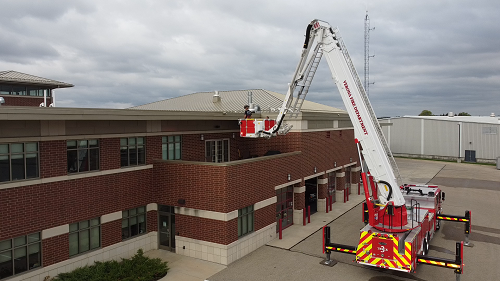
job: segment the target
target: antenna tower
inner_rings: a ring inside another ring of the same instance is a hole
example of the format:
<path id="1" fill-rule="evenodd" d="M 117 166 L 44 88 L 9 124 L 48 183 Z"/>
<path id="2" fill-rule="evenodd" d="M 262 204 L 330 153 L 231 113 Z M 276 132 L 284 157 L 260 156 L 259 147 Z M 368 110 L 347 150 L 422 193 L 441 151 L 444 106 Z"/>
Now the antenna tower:
<path id="1" fill-rule="evenodd" d="M 365 60 L 364 71 L 364 85 L 367 96 L 369 96 L 369 86 L 370 84 L 374 84 L 374 82 L 370 83 L 369 80 L 369 61 L 370 57 L 374 57 L 374 55 L 370 56 L 369 53 L 369 45 L 370 31 L 376 29 L 374 28 L 370 28 L 370 22 L 368 14 L 368 11 L 366 11 L 365 22 L 365 43 L 364 56 Z"/>

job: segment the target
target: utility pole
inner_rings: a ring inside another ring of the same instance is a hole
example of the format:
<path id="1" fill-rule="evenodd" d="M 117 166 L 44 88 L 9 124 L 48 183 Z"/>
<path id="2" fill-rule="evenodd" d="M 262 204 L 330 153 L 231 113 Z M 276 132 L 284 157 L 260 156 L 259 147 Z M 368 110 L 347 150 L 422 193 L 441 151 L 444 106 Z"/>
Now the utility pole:
<path id="1" fill-rule="evenodd" d="M 370 28 L 370 22 L 368 14 L 368 11 L 366 11 L 365 22 L 365 49 L 364 56 L 365 60 L 364 71 L 364 85 L 367 96 L 369 96 L 369 86 L 370 84 L 374 84 L 374 82 L 370 83 L 369 80 L 369 60 L 370 58 L 376 56 L 374 55 L 370 56 L 369 51 L 369 45 L 370 31 L 376 29 L 374 28 Z"/>

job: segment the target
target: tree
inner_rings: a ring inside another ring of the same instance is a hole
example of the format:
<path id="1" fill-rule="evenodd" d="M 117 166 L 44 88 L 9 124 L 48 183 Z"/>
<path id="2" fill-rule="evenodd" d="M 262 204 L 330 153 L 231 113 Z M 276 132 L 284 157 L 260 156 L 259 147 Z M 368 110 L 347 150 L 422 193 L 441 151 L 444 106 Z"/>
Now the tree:
<path id="1" fill-rule="evenodd" d="M 421 116 L 433 116 L 432 112 L 428 110 L 424 110 L 418 115 Z"/>
<path id="2" fill-rule="evenodd" d="M 471 116 L 469 113 L 465 112 L 461 112 L 457 115 L 460 116 Z"/>

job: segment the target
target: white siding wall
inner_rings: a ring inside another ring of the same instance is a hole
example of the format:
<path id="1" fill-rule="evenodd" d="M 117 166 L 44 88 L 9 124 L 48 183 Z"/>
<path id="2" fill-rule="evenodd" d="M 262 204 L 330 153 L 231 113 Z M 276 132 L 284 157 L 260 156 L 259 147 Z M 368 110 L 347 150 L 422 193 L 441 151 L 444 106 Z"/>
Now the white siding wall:
<path id="1" fill-rule="evenodd" d="M 478 161 L 485 160 L 490 162 L 495 161 L 500 155 L 500 124 L 478 123 L 423 119 L 402 117 L 381 121 L 382 123 L 389 122 L 394 124 L 389 127 L 382 127 L 382 130 L 389 143 L 391 151 L 397 155 L 401 155 L 418 156 L 456 159 L 459 153 L 459 137 L 461 138 L 460 155 L 463 160 L 465 156 L 465 150 L 475 150 Z M 483 127 L 494 128 L 492 133 L 485 133 Z M 459 136 L 459 123 L 461 128 L 461 135 Z"/>
<path id="2" fill-rule="evenodd" d="M 393 153 L 420 154 L 421 148 L 421 124 L 420 120 L 416 119 L 404 118 L 389 119 L 393 124 L 390 128 L 390 140 L 387 141 L 390 143 L 390 148 Z M 388 135 L 385 135 L 387 140 Z"/>
<path id="3" fill-rule="evenodd" d="M 424 123 L 424 150 L 422 155 L 445 156 L 452 157 L 458 157 L 459 149 L 459 127 L 458 122 L 443 121 L 433 120 L 427 120 L 421 119 Z M 464 157 L 463 147 L 461 156 Z"/>
<path id="4" fill-rule="evenodd" d="M 481 159 L 495 159 L 500 156 L 500 125 L 491 124 L 471 123 L 463 123 L 463 142 L 462 151 L 469 150 L 476 150 L 476 158 Z M 484 127 L 492 127 L 496 128 L 496 134 L 486 134 L 482 131 Z M 464 151 L 463 154 L 464 157 Z"/>

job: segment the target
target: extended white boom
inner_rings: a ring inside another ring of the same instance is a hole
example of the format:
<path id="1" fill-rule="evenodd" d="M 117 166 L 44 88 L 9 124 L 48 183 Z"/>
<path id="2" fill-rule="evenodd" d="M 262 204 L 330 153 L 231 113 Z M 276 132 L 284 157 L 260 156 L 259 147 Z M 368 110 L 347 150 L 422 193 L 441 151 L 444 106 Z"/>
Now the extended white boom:
<path id="1" fill-rule="evenodd" d="M 362 153 L 370 172 L 378 186 L 380 203 L 385 205 L 391 200 L 396 207 L 405 206 L 405 200 L 399 188 L 401 184 L 398 170 L 370 103 L 344 44 L 339 35 L 338 30 L 333 30 L 328 23 L 318 20 L 313 20 L 307 28 L 305 41 L 301 57 L 289 87 L 275 125 L 268 130 L 262 132 L 264 136 L 271 136 L 277 133 L 286 114 L 290 112 L 292 116 L 298 113 L 314 76 L 317 66 L 322 56 L 325 56 L 334 81 L 337 86 L 354 127 L 355 135 L 362 147 Z"/>

